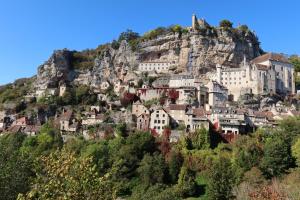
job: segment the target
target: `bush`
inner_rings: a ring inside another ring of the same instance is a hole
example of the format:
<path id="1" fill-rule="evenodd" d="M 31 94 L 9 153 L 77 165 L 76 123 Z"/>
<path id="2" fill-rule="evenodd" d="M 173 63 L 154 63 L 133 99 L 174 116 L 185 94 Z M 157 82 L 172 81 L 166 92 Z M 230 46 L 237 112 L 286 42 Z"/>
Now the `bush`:
<path id="1" fill-rule="evenodd" d="M 242 25 L 238 27 L 238 29 L 245 33 L 246 33 L 250 30 L 249 29 L 247 25 Z"/>
<path id="2" fill-rule="evenodd" d="M 225 28 L 232 28 L 233 24 L 233 23 L 228 20 L 222 20 L 220 23 L 220 27 Z"/>
<path id="3" fill-rule="evenodd" d="M 138 39 L 140 37 L 138 33 L 137 32 L 133 32 L 133 31 L 129 29 L 126 31 L 121 33 L 118 39 L 118 41 L 119 43 L 124 40 L 128 42 L 130 42 L 130 41 Z"/>

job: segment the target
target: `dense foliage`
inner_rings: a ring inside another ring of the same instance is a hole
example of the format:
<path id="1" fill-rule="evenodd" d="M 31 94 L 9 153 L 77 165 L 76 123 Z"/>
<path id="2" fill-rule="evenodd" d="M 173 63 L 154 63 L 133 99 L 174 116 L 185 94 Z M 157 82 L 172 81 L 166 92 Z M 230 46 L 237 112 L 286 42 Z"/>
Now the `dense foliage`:
<path id="1" fill-rule="evenodd" d="M 59 132 L 49 123 L 43 126 L 40 135 L 33 137 L 27 137 L 21 134 L 8 134 L 0 137 L 0 199 L 88 199 L 115 199 L 119 197 L 127 199 L 158 199 L 163 200 L 183 199 L 194 197 L 201 199 L 279 199 L 285 198 L 300 199 L 300 173 L 299 165 L 300 161 L 300 118 L 290 118 L 281 122 L 277 129 L 261 129 L 252 135 L 241 136 L 231 144 L 219 143 L 216 148 L 212 148 L 213 133 L 209 133 L 204 129 L 198 130 L 186 137 L 182 137 L 178 143 L 172 144 L 168 143 L 169 132 L 165 131 L 162 137 L 156 138 L 148 132 L 139 132 L 131 133 L 127 128 L 125 123 L 117 125 L 115 129 L 117 137 L 97 141 L 93 140 L 87 141 L 79 137 L 71 139 L 63 144 Z"/>

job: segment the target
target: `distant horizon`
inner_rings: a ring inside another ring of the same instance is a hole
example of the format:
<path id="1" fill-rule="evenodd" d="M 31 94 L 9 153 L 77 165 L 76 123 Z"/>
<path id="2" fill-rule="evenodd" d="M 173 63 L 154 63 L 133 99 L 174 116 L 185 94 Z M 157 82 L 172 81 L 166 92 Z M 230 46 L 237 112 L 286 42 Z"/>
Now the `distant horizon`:
<path id="1" fill-rule="evenodd" d="M 124 2 L 120 0 L 113 0 L 102 2 L 95 0 L 88 0 L 84 2 L 75 2 L 68 0 L 61 1 L 57 0 L 46 0 L 42 2 L 35 0 L 24 2 L 18 0 L 18 5 L 14 2 L 3 2 L 0 11 L 0 25 L 3 29 L 0 34 L 0 68 L 2 72 L 0 76 L 0 85 L 11 83 L 20 78 L 28 78 L 36 75 L 38 66 L 46 62 L 54 50 L 66 49 L 80 51 L 87 49 L 93 49 L 102 44 L 110 42 L 118 37 L 120 33 L 130 29 L 142 35 L 148 31 L 161 26 L 168 26 L 176 24 L 187 27 L 191 25 L 191 18 L 194 13 L 199 18 L 204 18 L 210 25 L 217 26 L 222 19 L 227 19 L 233 22 L 235 28 L 239 24 L 245 24 L 258 35 L 262 48 L 266 52 L 282 53 L 286 55 L 300 54 L 300 28 L 296 26 L 300 17 L 300 13 L 296 11 L 300 6 L 300 2 L 290 0 L 274 5 L 273 1 L 269 0 L 262 2 L 258 0 L 253 0 L 250 9 L 248 3 L 235 0 L 228 2 L 216 2 L 205 0 L 190 0 L 180 1 L 175 3 L 171 0 L 160 1 L 154 0 L 150 3 L 131 0 Z M 280 16 L 275 10 L 280 10 L 284 15 Z"/>

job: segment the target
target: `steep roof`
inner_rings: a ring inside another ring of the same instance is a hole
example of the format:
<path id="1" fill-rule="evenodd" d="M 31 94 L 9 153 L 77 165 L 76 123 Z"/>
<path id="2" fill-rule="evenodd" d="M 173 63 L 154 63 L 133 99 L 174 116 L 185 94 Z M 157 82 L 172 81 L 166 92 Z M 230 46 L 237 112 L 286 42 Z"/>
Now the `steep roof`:
<path id="1" fill-rule="evenodd" d="M 251 61 L 253 62 L 252 63 L 258 64 L 269 60 L 274 61 L 286 63 L 290 63 L 286 57 L 284 55 L 275 53 L 268 53 L 261 56 L 257 57 Z"/>

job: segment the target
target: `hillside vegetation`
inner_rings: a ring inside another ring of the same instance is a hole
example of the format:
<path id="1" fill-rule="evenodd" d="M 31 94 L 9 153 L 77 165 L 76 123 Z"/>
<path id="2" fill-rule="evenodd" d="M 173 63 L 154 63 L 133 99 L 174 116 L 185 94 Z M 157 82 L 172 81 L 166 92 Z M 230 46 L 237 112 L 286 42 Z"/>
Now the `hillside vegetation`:
<path id="1" fill-rule="evenodd" d="M 184 199 L 192 197 L 196 199 L 299 199 L 300 171 L 300 118 L 290 118 L 283 121 L 277 129 L 261 129 L 249 136 L 243 136 L 231 144 L 219 143 L 216 147 L 214 134 L 201 129 L 189 137 L 182 138 L 178 144 L 169 144 L 168 139 L 169 132 L 165 132 L 161 138 L 155 138 L 148 132 L 132 133 L 127 133 L 126 128 L 116 127 L 119 137 L 102 141 L 86 141 L 79 137 L 63 144 L 58 132 L 50 123 L 44 125 L 40 134 L 35 137 L 27 137 L 21 134 L 11 134 L 0 137 L 0 200 L 21 199 L 115 199 L 119 197 L 127 199 Z"/>

